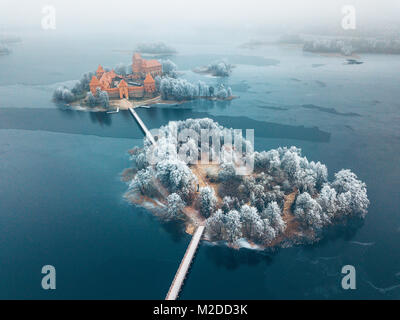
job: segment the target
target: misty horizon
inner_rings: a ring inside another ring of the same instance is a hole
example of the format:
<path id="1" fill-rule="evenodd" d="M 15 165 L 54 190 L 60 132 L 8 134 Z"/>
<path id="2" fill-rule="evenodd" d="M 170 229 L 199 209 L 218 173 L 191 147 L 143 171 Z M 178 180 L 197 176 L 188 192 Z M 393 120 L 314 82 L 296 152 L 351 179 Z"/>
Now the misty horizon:
<path id="1" fill-rule="evenodd" d="M 379 1 L 350 1 L 336 0 L 327 2 L 308 0 L 302 2 L 289 0 L 267 2 L 254 0 L 246 1 L 213 1 L 207 0 L 200 2 L 175 0 L 170 2 L 158 1 L 147 3 L 141 2 L 113 1 L 111 10 L 108 2 L 102 0 L 96 1 L 33 1 L 20 0 L 17 7 L 13 1 L 5 0 L 0 5 L 0 34 L 14 34 L 19 36 L 28 35 L 80 36 L 133 35 L 137 38 L 149 39 L 149 41 L 172 41 L 176 43 L 200 38 L 219 42 L 228 39 L 242 39 L 260 38 L 270 35 L 290 33 L 343 34 L 341 23 L 343 16 L 342 9 L 344 5 L 352 5 L 356 8 L 357 29 L 348 34 L 379 32 L 387 29 L 398 30 L 397 18 L 400 14 L 400 2 L 392 0 Z M 56 28 L 52 30 L 43 30 L 41 24 L 44 15 L 42 11 L 45 6 L 52 6 L 56 11 Z"/>

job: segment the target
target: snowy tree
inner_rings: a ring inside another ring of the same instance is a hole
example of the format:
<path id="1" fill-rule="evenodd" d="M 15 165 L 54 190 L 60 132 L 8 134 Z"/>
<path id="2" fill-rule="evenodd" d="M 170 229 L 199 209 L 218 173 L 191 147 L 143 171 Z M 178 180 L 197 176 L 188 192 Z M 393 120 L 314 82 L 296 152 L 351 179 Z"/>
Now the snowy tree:
<path id="1" fill-rule="evenodd" d="M 282 158 L 281 165 L 282 169 L 288 174 L 290 178 L 294 179 L 296 177 L 296 173 L 300 170 L 300 164 L 301 158 L 297 152 L 293 152 L 291 149 L 285 151 Z"/>
<path id="2" fill-rule="evenodd" d="M 242 236 L 241 229 L 242 229 L 239 211 L 233 210 L 226 214 L 225 217 L 225 240 L 232 243 L 241 238 Z"/>
<path id="3" fill-rule="evenodd" d="M 231 210 L 234 208 L 234 200 L 233 198 L 229 196 L 225 196 L 223 199 L 223 203 L 222 204 L 221 209 L 224 214 L 226 214 Z"/>
<path id="4" fill-rule="evenodd" d="M 224 238 L 225 232 L 225 216 L 222 212 L 221 210 L 218 210 L 206 220 L 206 229 L 208 233 L 211 237 L 213 239 L 220 240 Z"/>
<path id="5" fill-rule="evenodd" d="M 101 88 L 96 88 L 96 95 L 97 103 L 106 108 L 110 107 L 109 106 L 109 97 L 107 92 L 100 89 Z"/>
<path id="6" fill-rule="evenodd" d="M 311 197 L 309 193 L 305 192 L 299 195 L 296 200 L 295 205 L 295 209 L 294 213 L 296 217 L 309 226 L 319 229 L 323 227 L 324 223 L 323 219 L 321 215 L 321 207 L 316 200 Z"/>
<path id="7" fill-rule="evenodd" d="M 76 82 L 74 86 L 71 90 L 72 93 L 75 97 L 75 99 L 78 99 L 78 96 L 81 96 L 86 92 L 90 90 L 90 86 L 89 85 L 93 75 L 95 74 L 92 72 L 88 72 L 83 74 L 80 80 Z"/>
<path id="8" fill-rule="evenodd" d="M 232 96 L 232 89 L 229 87 L 225 88 L 225 86 L 224 85 L 220 85 L 217 89 L 216 93 L 215 91 L 215 96 L 219 99 L 224 100 L 222 99 L 226 99 Z"/>
<path id="9" fill-rule="evenodd" d="M 250 200 L 252 204 L 256 207 L 259 212 L 261 212 L 264 208 L 264 207 L 266 200 L 266 196 L 264 188 L 264 186 L 260 184 L 254 184 L 251 191 L 250 192 Z"/>
<path id="10" fill-rule="evenodd" d="M 153 181 L 153 177 L 154 173 L 150 168 L 146 168 L 146 169 L 139 170 L 136 174 L 134 178 L 131 182 L 129 188 L 131 189 L 135 189 L 141 192 L 141 194 L 149 196 L 155 195 L 155 190 Z"/>
<path id="11" fill-rule="evenodd" d="M 62 101 L 68 103 L 69 103 L 75 100 L 75 97 L 71 91 L 67 87 L 63 86 L 62 87 L 58 87 L 55 91 L 53 95 L 54 100 L 57 101 Z"/>
<path id="12" fill-rule="evenodd" d="M 207 187 L 200 188 L 199 200 L 200 208 L 200 213 L 206 218 L 210 216 L 211 214 L 215 209 L 217 203 L 217 199 L 213 188 L 207 186 Z"/>
<path id="13" fill-rule="evenodd" d="M 240 220 L 242 224 L 242 231 L 244 236 L 250 239 L 254 239 L 254 238 L 258 237 L 259 231 L 259 224 L 261 221 L 261 219 L 257 212 L 257 208 L 246 205 L 243 205 L 240 211 Z"/>
<path id="14" fill-rule="evenodd" d="M 162 77 L 160 84 L 160 91 L 161 95 L 164 100 L 169 100 L 174 99 L 179 101 L 186 100 L 191 100 L 199 96 L 198 91 L 198 86 L 196 86 L 184 79 L 176 79 L 169 77 Z"/>
<path id="15" fill-rule="evenodd" d="M 214 96 L 215 88 L 211 86 L 209 88 L 209 95 L 210 97 Z"/>
<path id="16" fill-rule="evenodd" d="M 362 181 L 358 180 L 357 176 L 354 173 L 347 169 L 348 170 L 342 170 L 335 174 L 335 179 L 332 184 L 332 187 L 336 190 L 339 209 L 343 214 L 349 214 L 353 213 L 358 214 L 362 217 L 365 217 L 369 203 L 366 186 Z"/>
<path id="17" fill-rule="evenodd" d="M 274 186 L 272 190 L 268 192 L 265 193 L 265 202 L 267 203 L 275 201 L 275 202 L 279 203 L 283 203 L 284 197 L 284 193 L 280 190 L 280 186 Z"/>
<path id="18" fill-rule="evenodd" d="M 83 74 L 80 80 L 76 81 L 72 89 L 70 89 L 65 86 L 58 87 L 53 93 L 53 97 L 55 101 L 62 101 L 66 103 L 70 103 L 71 102 L 85 97 L 86 92 L 90 90 L 89 84 L 91 79 L 94 73 L 88 72 Z"/>
<path id="19" fill-rule="evenodd" d="M 222 77 L 227 77 L 231 74 L 233 66 L 225 61 L 218 61 L 208 65 L 208 72 L 212 73 L 212 75 Z"/>
<path id="20" fill-rule="evenodd" d="M 274 240 L 276 236 L 276 232 L 272 226 L 270 224 L 268 219 L 262 219 L 261 221 L 262 231 L 259 237 L 261 241 L 265 244 L 270 244 L 272 240 Z"/>
<path id="21" fill-rule="evenodd" d="M 300 191 L 301 192 L 309 192 L 310 194 L 314 194 L 316 185 L 316 174 L 312 169 L 306 168 L 299 168 L 294 175 L 293 178 L 295 185 Z"/>
<path id="22" fill-rule="evenodd" d="M 280 233 L 284 231 L 286 228 L 286 224 L 282 218 L 281 214 L 282 214 L 281 210 L 277 203 L 278 202 L 273 201 L 268 204 L 268 205 L 263 211 L 260 216 L 264 219 L 267 219 L 276 232 L 276 233 Z"/>
<path id="23" fill-rule="evenodd" d="M 230 182 L 237 177 L 236 175 L 236 171 L 234 166 L 233 163 L 229 162 L 231 163 L 223 163 L 218 174 L 218 178 L 221 182 L 225 182 L 229 183 Z"/>
<path id="24" fill-rule="evenodd" d="M 149 166 L 149 162 L 147 160 L 146 154 L 142 152 L 136 152 L 135 154 L 134 152 L 130 158 L 130 159 L 133 163 L 133 165 L 137 170 L 141 170 L 144 169 Z"/>
<path id="25" fill-rule="evenodd" d="M 337 204 L 337 193 L 335 189 L 331 187 L 327 184 L 325 184 L 321 190 L 321 191 L 317 200 L 320 206 L 321 206 L 322 212 L 326 217 L 329 221 L 334 217 L 338 209 Z"/>
<path id="26" fill-rule="evenodd" d="M 177 78 L 177 66 L 175 63 L 168 59 L 161 61 L 163 73 L 167 76 L 173 78 Z"/>
<path id="27" fill-rule="evenodd" d="M 210 93 L 209 92 L 209 86 L 204 82 L 200 80 L 199 80 L 197 85 L 198 87 L 198 93 L 199 97 L 208 97 Z"/>
<path id="28" fill-rule="evenodd" d="M 96 100 L 96 99 L 92 93 L 90 92 L 88 92 L 87 95 L 86 100 L 88 105 L 92 107 L 94 107 L 95 106 L 97 101 Z"/>
<path id="29" fill-rule="evenodd" d="M 228 97 L 228 93 L 225 87 L 223 85 L 218 88 L 216 94 L 215 92 L 215 96 L 219 99 L 226 99 Z"/>
<path id="30" fill-rule="evenodd" d="M 156 176 L 167 189 L 171 192 L 177 192 L 184 196 L 188 196 L 194 189 L 195 178 L 192 172 L 184 162 L 178 159 L 167 159 L 161 161 L 156 164 Z"/>
<path id="31" fill-rule="evenodd" d="M 281 162 L 279 153 L 277 150 L 271 149 L 273 150 L 259 152 L 255 152 L 254 155 L 254 164 L 256 169 L 267 170 L 276 169 L 280 168 Z"/>
<path id="32" fill-rule="evenodd" d="M 163 218 L 168 221 L 178 219 L 183 216 L 183 210 L 185 206 L 184 202 L 178 194 L 175 193 L 171 193 L 167 198 L 167 208 L 164 213 Z"/>
<path id="33" fill-rule="evenodd" d="M 156 88 L 159 92 L 160 89 L 161 81 L 162 78 L 161 77 L 157 75 L 154 79 L 155 80 L 155 84 Z"/>
<path id="34" fill-rule="evenodd" d="M 311 161 L 309 164 L 309 168 L 313 170 L 315 172 L 316 186 L 318 190 L 323 186 L 323 184 L 327 182 L 328 180 L 328 172 L 327 168 L 323 163 L 322 165 L 319 161 L 315 163 L 316 162 Z"/>

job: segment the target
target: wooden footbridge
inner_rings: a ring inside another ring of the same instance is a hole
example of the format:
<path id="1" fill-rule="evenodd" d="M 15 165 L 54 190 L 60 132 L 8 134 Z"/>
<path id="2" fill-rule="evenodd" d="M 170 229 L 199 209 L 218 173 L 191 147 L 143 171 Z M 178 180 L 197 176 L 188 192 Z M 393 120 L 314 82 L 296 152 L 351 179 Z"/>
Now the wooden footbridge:
<path id="1" fill-rule="evenodd" d="M 168 292 L 165 300 L 177 300 L 178 296 L 188 272 L 194 256 L 196 252 L 198 247 L 205 228 L 204 226 L 198 226 L 191 240 L 183 258 L 178 269 Z"/>
<path id="2" fill-rule="evenodd" d="M 187 249 L 183 258 L 176 273 L 172 283 L 165 299 L 168 300 L 176 300 L 178 297 L 185 279 L 186 279 L 189 269 L 194 257 L 198 247 L 204 231 L 205 227 L 203 225 L 199 225 L 195 231 Z M 141 128 L 147 137 L 153 145 L 156 145 L 156 142 L 153 136 L 134 109 L 133 107 L 129 107 L 129 111 Z"/>
<path id="3" fill-rule="evenodd" d="M 135 119 L 141 128 L 144 132 L 146 136 L 151 142 L 154 146 L 156 144 L 155 140 L 153 136 L 147 128 L 145 124 L 143 122 L 139 116 L 135 111 L 133 108 L 129 108 L 129 111 Z"/>

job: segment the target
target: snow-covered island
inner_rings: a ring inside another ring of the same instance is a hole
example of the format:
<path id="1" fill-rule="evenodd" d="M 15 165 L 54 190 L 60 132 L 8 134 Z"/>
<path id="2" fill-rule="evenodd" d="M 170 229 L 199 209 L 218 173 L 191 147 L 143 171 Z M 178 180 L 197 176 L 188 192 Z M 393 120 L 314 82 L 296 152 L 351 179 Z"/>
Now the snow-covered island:
<path id="1" fill-rule="evenodd" d="M 236 141 L 237 131 L 225 128 L 208 118 L 171 122 L 158 130 L 156 147 L 145 138 L 144 147 L 130 150 L 132 167 L 124 171 L 122 177 L 130 186 L 124 197 L 131 203 L 145 207 L 165 221 L 178 220 L 184 222 L 187 232 L 191 233 L 199 225 L 206 225 L 205 238 L 210 241 L 223 241 L 230 246 L 237 247 L 243 242 L 255 248 L 287 247 L 298 244 L 312 243 L 322 238 L 326 229 L 332 225 L 345 222 L 352 218 L 365 218 L 369 204 L 366 187 L 351 170 L 342 170 L 336 173 L 333 181 L 328 182 L 328 172 L 326 166 L 318 162 L 309 161 L 301 155 L 301 150 L 295 147 L 283 147 L 261 152 L 253 151 L 250 141 L 245 139 L 241 140 L 243 151 L 239 152 L 236 143 L 226 144 L 228 137 L 232 137 L 232 141 Z M 245 174 L 238 174 L 240 159 L 253 160 L 253 169 Z M 207 143 L 202 145 L 192 136 L 201 136 L 205 132 L 212 132 L 213 139 L 206 139 Z M 203 161 L 218 153 L 220 161 Z"/>
<path id="2" fill-rule="evenodd" d="M 96 72 L 88 72 L 82 75 L 81 80 L 75 81 L 73 87 L 60 86 L 53 92 L 53 101 L 66 105 L 79 110 L 102 112 L 117 108 L 122 110 L 139 105 L 168 104 L 176 104 L 197 99 L 220 100 L 231 100 L 235 98 L 230 87 L 226 87 L 222 84 L 210 85 L 200 80 L 194 83 L 180 77 L 176 64 L 168 59 L 147 61 L 146 65 L 138 54 L 134 54 L 133 65 L 128 65 L 121 63 L 112 69 L 99 66 Z M 150 63 L 158 68 L 155 72 L 153 67 L 143 67 Z M 136 71 L 138 68 L 145 68 L 141 71 Z M 139 67 L 136 66 L 138 59 Z"/>
<path id="3" fill-rule="evenodd" d="M 224 60 L 220 61 L 217 61 L 210 64 L 206 66 L 198 67 L 193 69 L 193 72 L 212 75 L 212 76 L 219 77 L 228 77 L 232 73 L 233 65 Z"/>
<path id="4" fill-rule="evenodd" d="M 142 43 L 138 44 L 135 50 L 142 53 L 146 54 L 159 55 L 172 55 L 177 53 L 176 49 L 168 45 L 163 42 L 155 42 L 151 43 Z"/>

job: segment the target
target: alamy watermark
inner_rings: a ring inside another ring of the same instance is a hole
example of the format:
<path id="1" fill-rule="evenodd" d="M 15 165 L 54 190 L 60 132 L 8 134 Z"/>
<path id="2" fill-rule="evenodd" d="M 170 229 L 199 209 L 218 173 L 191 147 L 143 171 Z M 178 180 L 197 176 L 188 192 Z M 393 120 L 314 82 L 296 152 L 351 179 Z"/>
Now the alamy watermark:
<path id="1" fill-rule="evenodd" d="M 344 15 L 341 21 L 341 25 L 344 30 L 355 30 L 356 28 L 356 8 L 352 5 L 346 5 L 342 7 L 342 14 Z"/>
<path id="2" fill-rule="evenodd" d="M 55 30 L 56 28 L 56 10 L 54 6 L 50 5 L 47 5 L 42 8 L 41 12 L 43 16 L 41 20 L 41 26 L 43 30 Z"/>
<path id="3" fill-rule="evenodd" d="M 147 153 L 147 160 L 149 164 L 155 165 L 159 162 L 167 157 L 170 159 L 178 159 L 187 164 L 211 164 L 233 163 L 237 175 L 247 175 L 254 171 L 254 129 L 245 129 L 246 136 L 243 138 L 242 129 L 229 129 L 225 130 L 213 129 L 201 129 L 200 132 L 186 128 L 179 131 L 176 129 L 168 132 L 168 136 L 165 135 L 163 131 L 156 129 L 151 130 L 151 133 L 158 138 L 156 145 L 150 146 L 150 152 Z"/>
<path id="4" fill-rule="evenodd" d="M 42 267 L 41 273 L 46 275 L 42 278 L 41 285 L 44 290 L 55 290 L 56 288 L 56 270 L 54 266 L 50 265 L 46 265 Z"/>
<path id="5" fill-rule="evenodd" d="M 342 279 L 341 283 L 342 289 L 347 290 L 351 289 L 354 290 L 356 289 L 356 270 L 354 266 L 350 265 L 346 265 L 342 267 L 341 273 L 345 275 Z"/>

